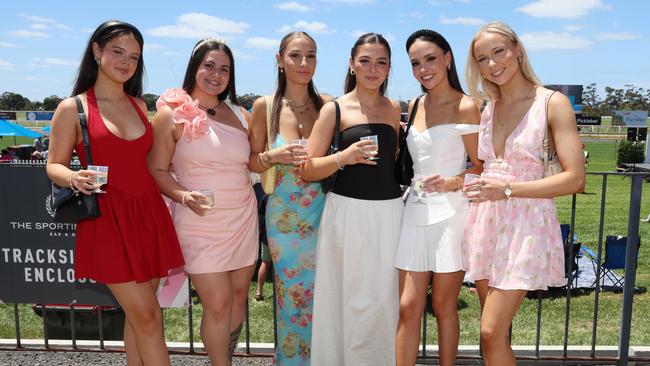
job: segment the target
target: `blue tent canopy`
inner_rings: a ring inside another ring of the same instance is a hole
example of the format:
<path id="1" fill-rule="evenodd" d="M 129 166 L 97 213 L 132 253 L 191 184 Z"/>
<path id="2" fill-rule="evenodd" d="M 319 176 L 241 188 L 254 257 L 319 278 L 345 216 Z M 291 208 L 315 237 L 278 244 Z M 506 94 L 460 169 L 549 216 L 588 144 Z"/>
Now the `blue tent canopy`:
<path id="1" fill-rule="evenodd" d="M 46 126 L 40 129 L 42 130 L 42 131 L 46 133 L 50 133 L 51 130 L 51 126 L 49 125 L 47 126 Z"/>
<path id="2" fill-rule="evenodd" d="M 36 132 L 24 127 L 6 120 L 0 119 L 0 136 L 23 136 L 27 137 L 34 138 L 42 136 L 42 134 Z"/>

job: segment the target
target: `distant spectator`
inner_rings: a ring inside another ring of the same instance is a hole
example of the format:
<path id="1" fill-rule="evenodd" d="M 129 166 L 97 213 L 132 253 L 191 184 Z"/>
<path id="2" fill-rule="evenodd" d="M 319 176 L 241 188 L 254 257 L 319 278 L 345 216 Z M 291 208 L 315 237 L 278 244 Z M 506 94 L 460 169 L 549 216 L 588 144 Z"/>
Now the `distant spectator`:
<path id="1" fill-rule="evenodd" d="M 33 147 L 34 151 L 39 152 L 43 151 L 44 149 L 43 143 L 42 141 L 42 137 L 39 136 L 39 137 L 35 139 L 33 143 Z"/>
<path id="2" fill-rule="evenodd" d="M 2 149 L 0 157 L 0 162 L 9 162 L 13 160 L 13 155 L 6 149 Z"/>
<path id="3" fill-rule="evenodd" d="M 47 151 L 49 148 L 49 136 L 47 134 L 43 136 L 42 142 L 43 146 L 43 150 Z"/>

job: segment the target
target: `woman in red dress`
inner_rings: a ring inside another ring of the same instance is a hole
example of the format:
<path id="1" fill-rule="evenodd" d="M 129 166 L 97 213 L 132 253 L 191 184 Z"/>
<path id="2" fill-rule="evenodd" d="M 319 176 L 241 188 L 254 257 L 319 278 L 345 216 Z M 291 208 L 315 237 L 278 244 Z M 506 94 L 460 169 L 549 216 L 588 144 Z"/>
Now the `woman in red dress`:
<path id="1" fill-rule="evenodd" d="M 85 220 L 77 224 L 75 255 L 75 277 L 89 278 L 106 284 L 126 314 L 124 337 L 128 365 L 169 365 L 169 358 L 163 336 L 162 315 L 156 295 L 159 278 L 167 276 L 169 270 L 183 265 L 183 258 L 171 218 L 156 184 L 147 167 L 147 155 L 153 143 L 152 129 L 146 116 L 146 106 L 141 98 L 144 68 L 142 59 L 143 41 L 141 33 L 132 25 L 118 21 L 107 21 L 99 26 L 91 36 L 81 63 L 73 92 L 80 97 L 88 118 L 88 130 L 93 164 L 109 166 L 108 183 L 101 187 L 106 193 L 97 193 L 101 216 L 95 219 Z M 59 105 L 52 121 L 51 140 L 47 168 L 48 175 L 56 184 L 89 194 L 97 187 L 93 171 L 83 169 L 75 172 L 68 167 L 75 148 L 83 166 L 87 165 L 75 99 L 69 97 Z"/>

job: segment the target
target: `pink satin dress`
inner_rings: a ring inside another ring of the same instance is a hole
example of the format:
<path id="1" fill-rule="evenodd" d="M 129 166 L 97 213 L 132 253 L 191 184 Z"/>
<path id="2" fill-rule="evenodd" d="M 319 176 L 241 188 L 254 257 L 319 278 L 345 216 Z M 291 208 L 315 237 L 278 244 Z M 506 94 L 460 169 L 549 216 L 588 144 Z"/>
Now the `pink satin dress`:
<path id="1" fill-rule="evenodd" d="M 177 142 L 172 162 L 175 175 L 180 184 L 190 190 L 208 189 L 214 192 L 214 212 L 202 217 L 180 204 L 175 205 L 172 215 L 185 260 L 185 271 L 192 274 L 211 273 L 235 270 L 254 264 L 258 257 L 258 221 L 256 200 L 247 166 L 250 150 L 247 133 L 242 130 L 211 119 L 198 106 L 182 89 L 170 89 L 159 99 L 157 106 L 164 104 L 174 107 L 172 114 L 176 123 L 185 123 L 183 135 Z M 236 115 L 246 130 L 248 125 L 239 107 L 226 100 L 224 102 Z"/>

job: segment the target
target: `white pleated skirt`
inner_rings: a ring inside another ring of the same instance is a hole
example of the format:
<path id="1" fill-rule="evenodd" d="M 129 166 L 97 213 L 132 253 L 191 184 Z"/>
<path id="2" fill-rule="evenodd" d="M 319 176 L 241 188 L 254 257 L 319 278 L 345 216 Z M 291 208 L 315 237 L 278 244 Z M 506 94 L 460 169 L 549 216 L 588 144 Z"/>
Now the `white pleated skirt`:
<path id="1" fill-rule="evenodd" d="M 311 366 L 395 366 L 395 337 L 399 313 L 398 272 L 394 265 L 400 230 L 403 207 L 401 198 L 377 201 L 354 199 L 329 192 L 327 197 L 319 231 L 317 254 L 312 331 Z"/>
<path id="2" fill-rule="evenodd" d="M 444 220 L 427 226 L 415 226 L 403 221 L 395 264 L 398 269 L 416 272 L 452 273 L 462 270 L 462 242 L 467 219 L 468 206 L 460 205 L 455 205 L 456 214 Z M 407 204 L 406 210 L 410 209 Z"/>

